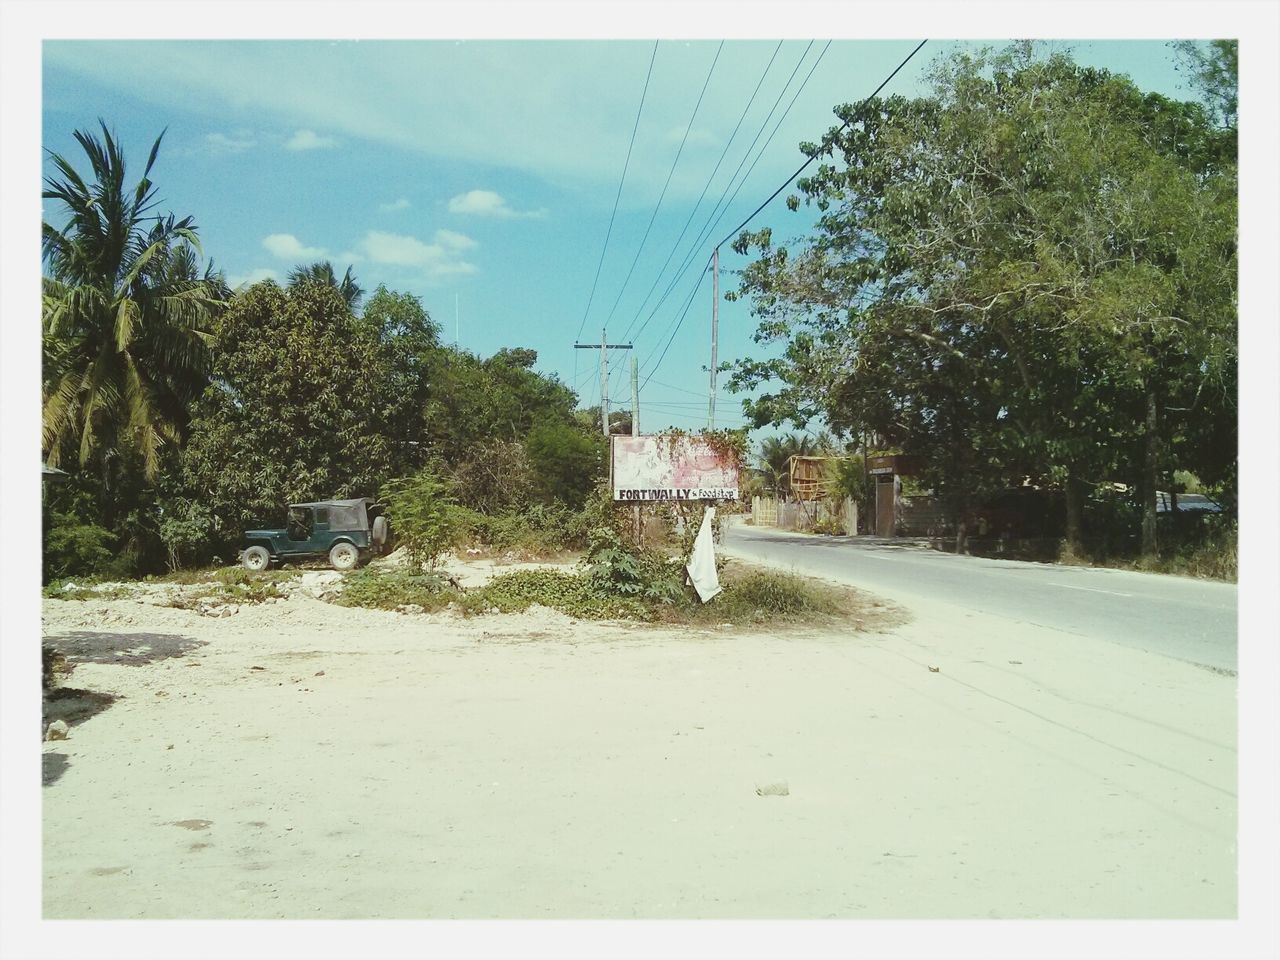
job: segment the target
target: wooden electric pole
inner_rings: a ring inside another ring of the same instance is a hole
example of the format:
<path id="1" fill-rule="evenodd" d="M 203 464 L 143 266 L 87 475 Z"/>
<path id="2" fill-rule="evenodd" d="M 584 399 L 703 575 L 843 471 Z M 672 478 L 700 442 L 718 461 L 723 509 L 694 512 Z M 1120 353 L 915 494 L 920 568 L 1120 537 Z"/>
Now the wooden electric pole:
<path id="1" fill-rule="evenodd" d="M 631 357 L 631 405 L 632 409 L 631 426 L 631 435 L 634 437 L 639 435 L 639 397 L 638 374 L 638 363 L 633 353 Z"/>
<path id="2" fill-rule="evenodd" d="M 715 429 L 715 411 L 716 393 L 718 330 L 718 273 L 719 251 L 717 246 L 713 252 L 712 264 L 713 280 L 713 305 L 711 325 L 711 349 L 709 405 L 709 429 Z"/>
<path id="3" fill-rule="evenodd" d="M 602 433 L 606 438 L 610 436 L 609 422 L 608 377 L 608 349 L 633 350 L 633 344 L 609 344 L 604 330 L 602 330 L 601 342 L 597 344 L 588 344 L 574 343 L 575 349 L 591 349 L 600 351 L 601 403 Z"/>

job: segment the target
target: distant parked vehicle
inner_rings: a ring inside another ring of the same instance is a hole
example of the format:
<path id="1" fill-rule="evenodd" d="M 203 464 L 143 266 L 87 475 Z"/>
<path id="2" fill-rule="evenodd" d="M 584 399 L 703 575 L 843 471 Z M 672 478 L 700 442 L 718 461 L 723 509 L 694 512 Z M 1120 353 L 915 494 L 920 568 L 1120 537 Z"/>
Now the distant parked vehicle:
<path id="1" fill-rule="evenodd" d="M 245 568 L 255 571 L 266 570 L 274 563 L 327 556 L 334 569 L 344 571 L 388 549 L 390 530 L 384 507 L 369 498 L 334 500 L 289 505 L 288 524 L 284 529 L 245 530 L 241 562 Z"/>

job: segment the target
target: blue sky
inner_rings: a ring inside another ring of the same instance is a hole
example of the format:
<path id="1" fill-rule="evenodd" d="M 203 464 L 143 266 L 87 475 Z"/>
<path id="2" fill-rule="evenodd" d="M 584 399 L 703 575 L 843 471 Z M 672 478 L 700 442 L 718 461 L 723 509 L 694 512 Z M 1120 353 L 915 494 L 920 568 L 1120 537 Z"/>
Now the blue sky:
<path id="1" fill-rule="evenodd" d="M 414 41 L 46 41 L 43 46 L 43 146 L 84 166 L 71 132 L 105 119 L 116 130 L 138 170 L 154 137 L 168 128 L 153 176 L 165 209 L 197 218 L 205 250 L 235 283 L 270 276 L 282 279 L 293 264 L 329 258 L 339 273 L 349 264 L 368 291 L 380 284 L 418 295 L 452 341 L 458 309 L 461 346 L 485 356 L 506 345 L 538 350 L 538 368 L 573 384 L 585 406 L 598 402 L 597 356 L 571 347 L 577 337 L 596 343 L 607 320 L 610 340 L 632 337 L 641 366 L 643 429 L 705 426 L 711 293 L 709 277 L 692 293 L 711 248 L 804 161 L 797 143 L 817 139 L 833 124 L 832 106 L 863 98 L 904 58 L 917 41 L 837 41 L 818 59 L 826 41 L 729 41 L 678 41 L 660 41 L 599 283 L 591 293 L 653 47 L 652 41 Z M 1126 41 L 1053 41 L 1085 62 L 1127 74 L 1142 88 L 1188 98 L 1166 42 Z M 720 303 L 720 360 L 757 352 L 748 304 Z M 784 238 L 804 231 L 811 215 L 787 212 L 782 194 L 752 222 Z M 955 45 L 932 40 L 885 92 L 917 94 L 930 61 Z M 611 398 L 625 404 L 629 394 L 627 355 L 612 353 Z M 741 424 L 740 401 L 724 392 L 722 379 L 717 425 Z M 724 249 L 720 291 L 732 288 L 743 260 Z M 740 190 L 696 246 L 693 241 L 714 207 L 741 184 Z M 727 143 L 729 150 L 696 214 L 693 208 Z M 688 258 L 690 267 L 655 312 L 654 306 Z M 653 215 L 687 128 L 690 132 L 654 219 Z M 710 70 L 710 81 L 691 127 L 688 122 Z M 693 213 L 692 226 L 677 248 L 674 241 Z M 774 125 L 800 91 L 775 134 Z"/>

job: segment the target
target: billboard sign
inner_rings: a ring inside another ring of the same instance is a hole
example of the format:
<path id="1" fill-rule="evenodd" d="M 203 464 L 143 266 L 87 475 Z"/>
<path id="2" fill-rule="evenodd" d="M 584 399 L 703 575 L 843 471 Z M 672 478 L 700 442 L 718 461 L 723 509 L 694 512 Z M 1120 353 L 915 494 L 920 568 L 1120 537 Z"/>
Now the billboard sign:
<path id="1" fill-rule="evenodd" d="M 739 472 L 737 463 L 731 452 L 717 449 L 707 442 L 696 437 L 612 436 L 611 441 L 611 483 L 614 501 L 635 502 L 706 500 L 736 500 L 739 496 Z"/>

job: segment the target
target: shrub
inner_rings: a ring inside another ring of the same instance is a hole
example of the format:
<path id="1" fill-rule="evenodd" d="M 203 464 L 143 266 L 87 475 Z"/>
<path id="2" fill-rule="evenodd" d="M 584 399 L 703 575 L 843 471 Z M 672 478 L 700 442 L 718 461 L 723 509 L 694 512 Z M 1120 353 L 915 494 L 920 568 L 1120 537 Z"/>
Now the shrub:
<path id="1" fill-rule="evenodd" d="M 442 554 L 455 545 L 460 529 L 456 504 L 447 486 L 427 468 L 412 476 L 387 482 L 383 490 L 383 499 L 394 522 L 398 540 L 406 548 L 410 561 L 419 568 L 434 567 Z"/>
<path id="2" fill-rule="evenodd" d="M 570 549 L 578 549 L 587 545 L 587 532 L 584 517 L 558 504 L 533 504 L 521 510 L 490 515 L 459 507 L 455 512 L 461 540 L 503 552 L 512 550 L 531 555 L 548 556 Z"/>
<path id="3" fill-rule="evenodd" d="M 788 574 L 765 571 L 756 571 L 727 583 L 723 592 L 716 600 L 723 600 L 723 606 L 731 612 L 756 612 L 772 617 L 792 617 L 804 615 L 834 615 L 840 613 L 840 607 L 833 593 L 803 578 Z"/>
<path id="4" fill-rule="evenodd" d="M 102 573 L 111 563 L 115 555 L 116 538 L 111 531 L 96 522 L 93 500 L 90 494 L 77 490 L 49 494 L 50 502 L 46 505 L 44 528 L 43 575 L 45 583 L 61 577 L 82 577 Z"/>
<path id="5" fill-rule="evenodd" d="M 508 513 L 518 511 L 530 498 L 536 485 L 533 470 L 522 443 L 511 440 L 494 439 L 476 443 L 468 448 L 463 456 L 452 464 L 448 472 L 450 486 L 463 506 L 483 514 Z"/>
<path id="6" fill-rule="evenodd" d="M 176 570 L 188 563 L 206 563 L 211 560 L 215 548 L 213 534 L 213 515 L 208 506 L 198 501 L 181 497 L 173 497 L 162 502 L 161 518 L 158 527 L 158 534 L 167 551 L 169 569 Z"/>
<path id="7" fill-rule="evenodd" d="M 125 599 L 132 595 L 132 591 L 124 585 L 103 585 L 100 577 L 90 577 L 61 578 L 50 583 L 43 588 L 42 595 L 46 598 L 68 600 L 110 600 Z"/>
<path id="8" fill-rule="evenodd" d="M 828 516 L 820 519 L 814 524 L 812 532 L 820 535 L 843 536 L 846 532 L 844 525 L 835 518 Z"/>
<path id="9" fill-rule="evenodd" d="M 530 431 L 525 445 L 539 492 L 545 500 L 558 500 L 574 508 L 581 507 L 590 496 L 605 471 L 606 446 L 601 436 L 583 431 L 565 423 L 549 422 L 535 427 Z"/>
<path id="10" fill-rule="evenodd" d="M 439 610 L 460 596 L 443 577 L 435 574 L 406 570 L 380 572 L 365 567 L 345 577 L 342 592 L 336 602 L 341 606 L 383 609 L 395 609 L 403 605 L 416 604 L 427 610 Z"/>
<path id="11" fill-rule="evenodd" d="M 587 577 L 594 591 L 602 596 L 613 596 L 665 603 L 675 603 L 686 596 L 683 568 L 678 562 L 655 551 L 635 546 L 612 526 L 599 526 L 592 533 L 591 545 L 587 558 Z"/>
<path id="12" fill-rule="evenodd" d="M 467 615 L 481 614 L 495 609 L 501 612 L 520 612 L 534 604 L 542 605 L 581 619 L 627 618 L 645 619 L 646 606 L 633 598 L 621 598 L 602 593 L 589 577 L 555 570 L 519 570 L 501 575 L 482 588 L 467 593 L 459 603 L 460 610 Z"/>

